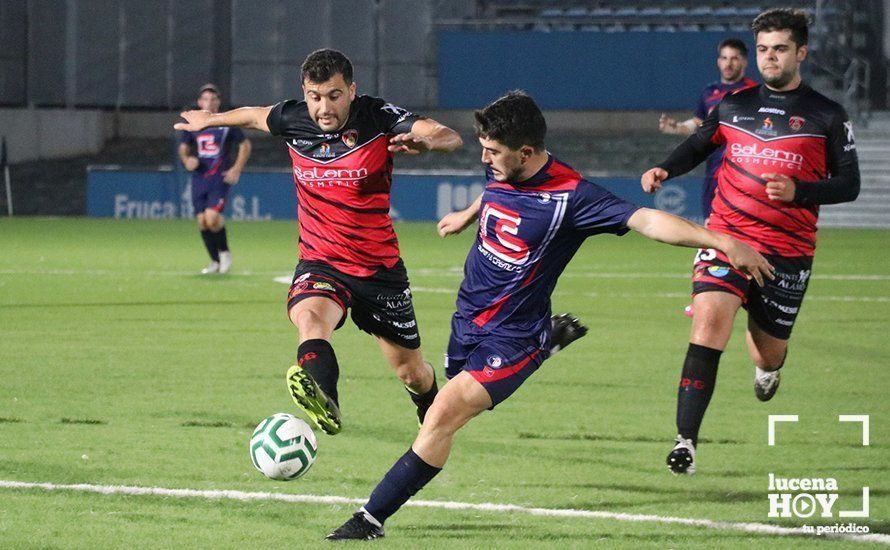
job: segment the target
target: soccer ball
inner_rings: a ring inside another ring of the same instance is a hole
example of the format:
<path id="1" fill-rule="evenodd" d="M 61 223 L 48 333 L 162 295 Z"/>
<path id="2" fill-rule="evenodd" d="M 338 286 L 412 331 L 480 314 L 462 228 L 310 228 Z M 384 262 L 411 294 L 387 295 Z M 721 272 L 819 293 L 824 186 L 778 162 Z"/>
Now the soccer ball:
<path id="1" fill-rule="evenodd" d="M 275 480 L 287 481 L 297 479 L 306 473 L 315 462 L 317 451 L 317 442 L 315 434 L 307 423 L 287 413 L 277 413 L 265 419 L 256 427 L 251 438 L 249 447 L 251 460 L 256 468 L 266 476 Z"/>

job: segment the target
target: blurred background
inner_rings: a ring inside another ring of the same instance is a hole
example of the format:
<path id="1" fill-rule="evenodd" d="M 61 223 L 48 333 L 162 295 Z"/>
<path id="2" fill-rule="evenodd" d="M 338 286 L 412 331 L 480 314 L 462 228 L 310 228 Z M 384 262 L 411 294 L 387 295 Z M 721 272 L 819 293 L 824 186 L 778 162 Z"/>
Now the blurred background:
<path id="1" fill-rule="evenodd" d="M 394 214 L 405 219 L 431 219 L 465 203 L 479 187 L 481 167 L 472 133 L 472 111 L 515 87 L 529 91 L 544 109 L 549 123 L 548 148 L 591 178 L 605 178 L 627 190 L 627 196 L 644 203 L 634 184 L 640 173 L 665 157 L 681 138 L 658 133 L 658 115 L 665 111 L 682 120 L 691 117 L 703 87 L 720 77 L 716 67 L 717 44 L 726 37 L 741 37 L 752 49 L 747 76 L 758 79 L 749 22 L 770 7 L 791 6 L 806 9 L 812 17 L 809 58 L 804 65 L 806 82 L 843 105 L 855 122 L 864 189 L 857 202 L 823 209 L 822 225 L 890 227 L 890 121 L 887 76 L 890 47 L 890 0 L 787 1 L 671 0 L 429 0 L 0 0 L 0 133 L 8 145 L 9 193 L 0 193 L 0 213 L 20 215 L 104 216 L 121 218 L 188 217 L 187 176 L 175 158 L 173 125 L 180 110 L 193 106 L 198 87 L 208 81 L 220 86 L 224 107 L 268 105 L 287 98 L 301 98 L 298 68 L 307 54 L 320 47 L 339 48 L 353 60 L 359 92 L 378 96 L 446 123 L 463 134 L 466 145 L 459 154 L 398 159 L 394 207 L 418 202 L 398 189 L 399 178 L 426 178 L 423 193 L 434 189 L 438 202 L 422 209 L 406 206 Z M 293 218 L 293 190 L 285 146 L 268 136 L 251 134 L 255 149 L 239 188 L 241 207 L 229 213 L 235 219 Z M 666 194 L 654 205 L 695 219 L 701 166 L 688 184 Z"/>

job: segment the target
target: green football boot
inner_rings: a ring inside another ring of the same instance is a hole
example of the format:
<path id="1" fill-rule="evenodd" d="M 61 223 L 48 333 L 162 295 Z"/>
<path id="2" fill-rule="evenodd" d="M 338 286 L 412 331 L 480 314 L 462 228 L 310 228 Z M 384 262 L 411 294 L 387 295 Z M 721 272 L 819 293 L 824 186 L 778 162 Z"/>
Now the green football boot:
<path id="1" fill-rule="evenodd" d="M 340 411 L 336 403 L 322 391 L 311 375 L 298 366 L 294 365 L 287 370 L 287 385 L 292 398 L 299 408 L 304 412 L 317 428 L 329 435 L 334 435 L 340 432 L 342 427 Z"/>

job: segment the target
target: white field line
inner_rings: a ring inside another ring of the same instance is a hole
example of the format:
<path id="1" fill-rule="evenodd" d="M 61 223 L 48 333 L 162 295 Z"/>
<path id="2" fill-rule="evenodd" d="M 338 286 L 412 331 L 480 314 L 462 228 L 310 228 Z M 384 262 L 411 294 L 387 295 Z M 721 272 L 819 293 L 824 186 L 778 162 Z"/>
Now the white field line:
<path id="1" fill-rule="evenodd" d="M 726 531 L 739 531 L 757 534 L 781 536 L 815 536 L 804 532 L 801 528 L 790 528 L 750 522 L 732 522 L 642 514 L 621 513 L 589 510 L 526 507 L 512 504 L 472 503 L 444 501 L 409 500 L 404 506 L 440 509 L 529 514 L 537 516 L 597 519 L 607 519 L 625 522 L 638 522 L 672 524 Z M 366 500 L 335 496 L 307 495 L 229 490 L 172 489 L 157 487 L 117 486 L 82 484 L 63 484 L 23 482 L 0 479 L 0 488 L 13 489 L 32 489 L 50 491 L 65 491 L 95 493 L 107 495 L 150 496 L 182 498 L 223 499 L 242 501 L 277 501 L 293 503 L 328 504 L 364 504 Z M 835 534 L 822 536 L 838 539 L 859 542 L 872 542 L 890 545 L 890 535 L 880 534 Z"/>

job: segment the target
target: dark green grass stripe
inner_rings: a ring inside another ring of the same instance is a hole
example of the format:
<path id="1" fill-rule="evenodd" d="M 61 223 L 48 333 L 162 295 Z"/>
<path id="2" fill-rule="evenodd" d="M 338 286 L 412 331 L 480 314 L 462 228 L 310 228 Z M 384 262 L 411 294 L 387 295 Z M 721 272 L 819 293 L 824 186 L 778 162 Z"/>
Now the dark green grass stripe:
<path id="1" fill-rule="evenodd" d="M 73 418 L 63 417 L 60 422 L 63 424 L 72 424 L 95 425 L 103 425 L 108 423 L 103 420 L 98 419 L 80 418 Z"/>

